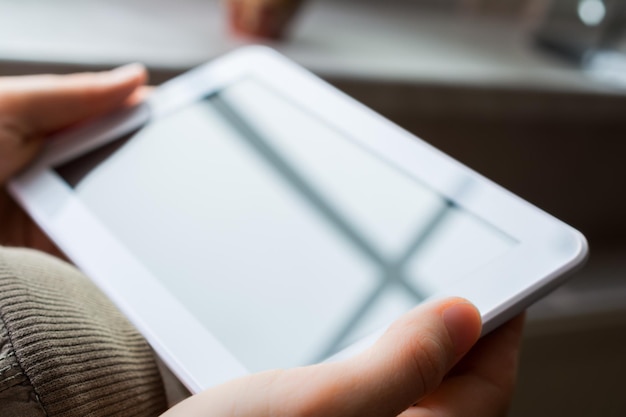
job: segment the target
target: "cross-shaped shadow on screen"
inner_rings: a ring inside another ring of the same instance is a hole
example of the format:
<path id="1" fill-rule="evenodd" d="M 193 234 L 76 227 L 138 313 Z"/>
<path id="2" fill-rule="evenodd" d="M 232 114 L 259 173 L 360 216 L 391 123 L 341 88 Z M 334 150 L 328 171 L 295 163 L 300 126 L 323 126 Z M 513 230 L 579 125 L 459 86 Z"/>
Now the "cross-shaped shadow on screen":
<path id="1" fill-rule="evenodd" d="M 453 202 L 441 197 L 441 206 L 434 212 L 424 228 L 419 231 L 401 255 L 394 259 L 387 259 L 359 230 L 350 220 L 342 216 L 341 212 L 312 185 L 294 166 L 257 131 L 218 93 L 207 98 L 217 110 L 232 126 L 238 132 L 240 137 L 274 168 L 291 187 L 316 208 L 320 215 L 340 232 L 342 236 L 364 255 L 377 265 L 380 271 L 380 283 L 358 307 L 329 342 L 325 349 L 310 362 L 318 362 L 327 358 L 342 348 L 351 332 L 382 295 L 392 286 L 400 286 L 417 304 L 429 296 L 424 290 L 417 287 L 414 280 L 410 283 L 405 271 L 407 264 L 427 243 L 455 207 Z"/>

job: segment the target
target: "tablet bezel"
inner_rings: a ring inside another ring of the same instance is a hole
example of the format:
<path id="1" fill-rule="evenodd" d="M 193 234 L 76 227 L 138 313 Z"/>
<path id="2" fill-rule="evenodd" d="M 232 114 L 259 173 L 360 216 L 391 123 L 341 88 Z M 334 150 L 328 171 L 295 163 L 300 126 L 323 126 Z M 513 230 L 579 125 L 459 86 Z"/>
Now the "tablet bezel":
<path id="1" fill-rule="evenodd" d="M 582 262 L 587 254 L 587 244 L 582 234 L 459 163 L 266 47 L 246 47 L 191 71 L 163 85 L 144 103 L 134 108 L 121 111 L 52 139 L 44 153 L 31 168 L 9 183 L 12 194 L 76 264 L 102 288 L 139 329 L 172 370 L 193 393 L 247 373 L 246 368 L 176 299 L 137 261 L 76 197 L 71 188 L 51 168 L 144 125 L 148 120 L 161 117 L 245 77 L 253 77 L 274 88 L 294 103 L 352 138 L 463 208 L 487 221 L 519 242 L 509 252 L 467 276 L 451 288 L 432 297 L 463 296 L 477 305 L 483 317 L 485 334 L 490 331 L 557 286 L 566 272 Z M 346 354 L 370 343 L 370 338 L 346 350 Z M 473 192 L 457 194 L 461 183 Z"/>

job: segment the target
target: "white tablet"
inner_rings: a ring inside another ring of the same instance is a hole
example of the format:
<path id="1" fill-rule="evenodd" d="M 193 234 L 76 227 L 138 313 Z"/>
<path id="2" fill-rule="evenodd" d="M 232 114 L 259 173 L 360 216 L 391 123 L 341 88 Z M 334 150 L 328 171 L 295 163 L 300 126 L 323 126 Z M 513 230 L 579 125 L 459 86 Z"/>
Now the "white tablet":
<path id="1" fill-rule="evenodd" d="M 393 320 L 425 299 L 455 295 L 469 299 L 480 309 L 487 333 L 559 284 L 563 274 L 581 262 L 586 254 L 586 242 L 580 233 L 474 172 L 355 101 L 267 48 L 255 47 L 239 50 L 171 81 L 156 90 L 148 102 L 51 139 L 43 158 L 9 185 L 16 198 L 77 265 L 101 287 L 129 317 L 192 393 L 250 372 L 304 365 L 339 357 L 363 348 Z"/>

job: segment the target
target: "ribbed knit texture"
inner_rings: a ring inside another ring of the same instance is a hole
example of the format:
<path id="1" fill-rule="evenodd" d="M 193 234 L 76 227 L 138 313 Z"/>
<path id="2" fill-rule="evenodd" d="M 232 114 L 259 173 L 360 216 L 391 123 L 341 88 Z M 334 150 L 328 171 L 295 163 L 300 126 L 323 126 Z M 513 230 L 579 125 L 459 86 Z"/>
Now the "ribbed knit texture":
<path id="1" fill-rule="evenodd" d="M 151 350 L 139 333 L 117 309 L 85 276 L 71 266 L 49 256 L 29 250 L 0 248 L 0 330 L 4 334 L 4 353 L 13 359 L 14 385 L 30 383 L 41 408 L 47 417 L 60 417 L 157 416 L 166 409 L 165 395 L 160 375 Z M 3 378 L 0 372 L 0 386 L 10 384 L 12 379 Z M 14 415 L 9 412 L 0 410 L 0 415 Z M 3 342 L 0 334 L 0 347 Z"/>

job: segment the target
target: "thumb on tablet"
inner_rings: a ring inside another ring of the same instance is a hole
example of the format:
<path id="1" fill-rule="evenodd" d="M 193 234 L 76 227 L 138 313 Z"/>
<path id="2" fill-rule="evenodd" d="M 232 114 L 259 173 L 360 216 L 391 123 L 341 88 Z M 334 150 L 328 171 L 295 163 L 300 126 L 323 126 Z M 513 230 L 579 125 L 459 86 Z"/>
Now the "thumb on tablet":
<path id="1" fill-rule="evenodd" d="M 44 137 L 61 129 L 114 110 L 133 100 L 141 91 L 140 87 L 145 83 L 147 76 L 146 68 L 138 64 L 132 64 L 110 71 L 64 75 L 44 75 L 9 77 L 0 77 L 0 184 L 2 184 L 32 160 L 41 149 Z"/>
<path id="2" fill-rule="evenodd" d="M 419 306 L 396 321 L 372 348 L 360 355 L 343 363 L 319 365 L 318 375 L 312 373 L 308 383 L 304 382 L 300 388 L 294 388 L 293 396 L 299 397 L 300 407 L 307 407 L 311 412 L 303 415 L 336 416 L 396 416 L 436 389 L 448 372 L 479 338 L 481 330 L 481 316 L 473 305 L 463 299 L 450 299 Z"/>
<path id="3" fill-rule="evenodd" d="M 188 399 L 168 412 L 166 416 L 269 416 L 379 417 L 396 416 L 437 388 L 446 374 L 479 338 L 481 327 L 480 315 L 473 305 L 463 299 L 451 299 L 419 306 L 398 320 L 372 348 L 350 360 L 282 371 L 269 371 L 236 380 Z"/>
<path id="4" fill-rule="evenodd" d="M 108 71 L 72 74 L 68 75 L 41 75 L 0 78 L 0 92 L 2 96 L 0 103 L 0 109 L 5 116 L 13 118 L 16 125 L 32 136 L 44 135 L 113 110 L 123 105 L 137 89 L 147 81 L 147 71 L 142 64 L 130 64 Z"/>

